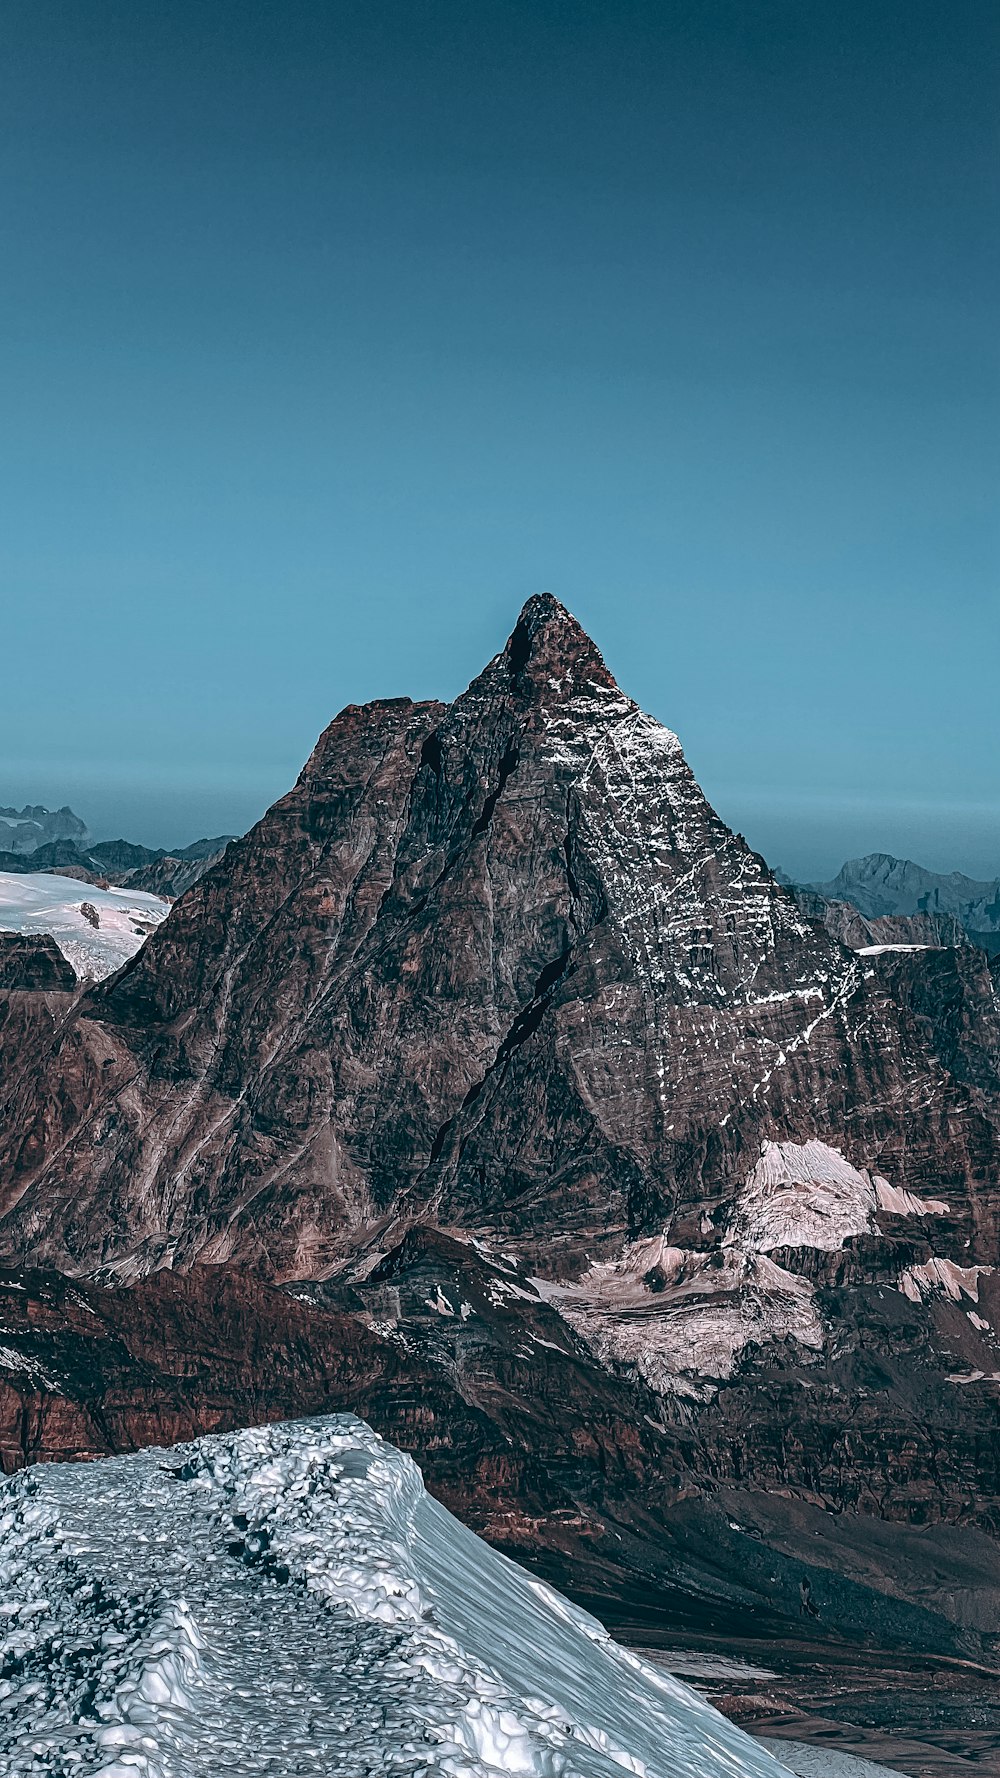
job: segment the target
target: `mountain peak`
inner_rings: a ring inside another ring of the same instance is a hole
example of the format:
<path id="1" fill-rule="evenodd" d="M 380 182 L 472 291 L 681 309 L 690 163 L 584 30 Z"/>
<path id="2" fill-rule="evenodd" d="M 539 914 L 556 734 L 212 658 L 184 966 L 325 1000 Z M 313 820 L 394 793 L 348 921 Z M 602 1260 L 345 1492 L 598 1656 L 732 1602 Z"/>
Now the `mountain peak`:
<path id="1" fill-rule="evenodd" d="M 617 689 L 616 683 L 595 643 L 567 608 L 551 594 L 542 592 L 531 596 L 523 607 L 502 655 L 513 680 L 563 685 L 567 679 L 573 684 L 594 683 Z"/>

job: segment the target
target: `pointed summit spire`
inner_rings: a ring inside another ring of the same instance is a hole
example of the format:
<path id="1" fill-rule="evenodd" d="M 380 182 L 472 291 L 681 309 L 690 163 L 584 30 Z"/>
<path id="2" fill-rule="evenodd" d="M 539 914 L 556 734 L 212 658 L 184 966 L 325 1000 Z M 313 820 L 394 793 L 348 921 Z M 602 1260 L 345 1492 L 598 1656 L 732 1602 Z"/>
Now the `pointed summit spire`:
<path id="1" fill-rule="evenodd" d="M 588 682 L 617 690 L 616 683 L 596 645 L 576 619 L 559 600 L 549 593 L 540 593 L 528 598 L 503 653 L 512 679 L 521 684 L 532 681 L 539 685 L 553 681 L 561 685 L 568 680 L 574 687 Z"/>

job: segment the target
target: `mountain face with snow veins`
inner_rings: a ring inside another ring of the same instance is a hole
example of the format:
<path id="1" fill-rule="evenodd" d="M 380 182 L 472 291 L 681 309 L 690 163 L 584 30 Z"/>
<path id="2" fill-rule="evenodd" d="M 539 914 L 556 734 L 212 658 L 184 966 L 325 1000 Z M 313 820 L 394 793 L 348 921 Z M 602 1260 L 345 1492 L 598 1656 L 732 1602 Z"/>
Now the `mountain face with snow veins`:
<path id="1" fill-rule="evenodd" d="M 10 1270 L 0 1427 L 5 1461 L 105 1451 L 285 1413 L 349 1406 L 418 1457 L 435 1492 L 493 1540 L 632 1625 L 752 1623 L 765 1635 L 796 1619 L 803 1571 L 823 1609 L 801 1635 L 867 1636 L 968 1660 L 990 1653 L 989 1613 L 957 1580 L 1000 1525 L 1000 1282 L 1000 1015 L 995 971 L 978 948 L 851 951 L 813 918 L 709 808 L 675 738 L 620 691 L 594 645 L 556 600 L 529 600 L 506 647 L 452 706 L 399 699 L 346 709 L 323 735 L 295 787 L 187 893 L 122 971 L 33 1018 L 19 1006 L 0 1091 L 0 1255 Z M 920 1528 L 934 1561 L 901 1579 L 866 1531 L 866 1518 Z"/>

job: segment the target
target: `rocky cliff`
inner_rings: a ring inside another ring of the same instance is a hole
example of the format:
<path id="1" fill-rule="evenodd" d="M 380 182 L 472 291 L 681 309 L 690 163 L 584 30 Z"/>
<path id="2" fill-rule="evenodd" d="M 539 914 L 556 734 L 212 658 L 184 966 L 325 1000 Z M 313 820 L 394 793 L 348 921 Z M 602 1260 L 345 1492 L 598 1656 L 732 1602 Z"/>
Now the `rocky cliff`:
<path id="1" fill-rule="evenodd" d="M 187 892 L 129 965 L 24 1039 L 0 1107 L 0 1244 L 8 1265 L 103 1281 L 102 1314 L 111 1324 L 154 1316 L 158 1276 L 225 1277 L 288 1307 L 295 1364 L 331 1314 L 399 1380 L 359 1400 L 343 1374 L 316 1382 L 326 1405 L 351 1405 L 420 1456 L 436 1486 L 498 1541 L 511 1541 L 585 1596 L 659 1617 L 761 1608 L 785 1530 L 761 1533 L 760 1573 L 712 1505 L 721 1489 L 778 1490 L 797 1512 L 865 1514 L 989 1534 L 998 1526 L 1000 1113 L 996 981 L 978 950 L 857 956 L 812 919 L 708 806 L 674 737 L 619 690 L 593 643 L 554 599 L 530 600 L 505 648 L 452 706 L 396 700 L 345 710 L 326 730 L 294 789 Z M 74 1358 L 78 1329 L 59 1364 L 11 1370 L 10 1387 L 43 1425 L 71 1372 L 97 1447 L 154 1436 L 155 1410 L 122 1419 L 127 1377 Z M 849 1573 L 851 1536 L 827 1539 L 829 1610 L 931 1645 L 927 1602 Z M 241 1383 L 224 1423 L 261 1411 Z M 953 1641 L 982 1633 L 941 1606 Z M 736 1569 L 757 1574 L 752 1607 Z"/>

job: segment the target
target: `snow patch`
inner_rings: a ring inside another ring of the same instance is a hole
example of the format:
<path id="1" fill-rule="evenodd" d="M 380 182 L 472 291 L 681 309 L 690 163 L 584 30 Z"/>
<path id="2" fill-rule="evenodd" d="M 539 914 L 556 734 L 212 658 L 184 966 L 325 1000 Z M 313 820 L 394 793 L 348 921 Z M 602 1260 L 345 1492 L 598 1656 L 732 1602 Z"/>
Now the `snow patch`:
<path id="1" fill-rule="evenodd" d="M 963 1294 L 978 1303 L 980 1276 L 991 1272 L 994 1268 L 979 1266 L 963 1267 L 945 1258 L 933 1257 L 922 1264 L 909 1268 L 900 1275 L 899 1288 L 911 1301 L 918 1303 L 933 1292 L 942 1293 L 955 1302 L 960 1302 Z"/>
<path id="2" fill-rule="evenodd" d="M 606 1363 L 635 1369 L 655 1391 L 703 1397 L 714 1392 L 714 1382 L 731 1376 L 741 1355 L 750 1346 L 792 1339 L 810 1351 L 823 1350 L 823 1331 L 810 1282 L 783 1269 L 765 1255 L 724 1248 L 710 1253 L 684 1251 L 658 1237 L 633 1244 L 620 1261 L 593 1265 L 578 1285 L 559 1285 L 536 1279 L 538 1289 Z"/>
<path id="3" fill-rule="evenodd" d="M 950 1214 L 950 1206 L 944 1201 L 933 1199 L 922 1199 L 903 1189 L 894 1187 L 884 1179 L 876 1175 L 874 1179 L 878 1208 L 890 1214 L 902 1216 L 941 1216 Z"/>
<path id="4" fill-rule="evenodd" d="M 866 946 L 857 948 L 857 955 L 872 956 L 888 953 L 901 953 L 918 952 L 942 948 L 925 944 L 903 943 L 889 943 Z"/>
<path id="5" fill-rule="evenodd" d="M 841 1152 L 816 1139 L 803 1144 L 765 1141 L 760 1157 L 741 1190 L 724 1244 L 763 1253 L 779 1247 L 810 1247 L 831 1252 L 840 1249 L 848 1237 L 872 1230 L 878 1194 L 871 1175 L 854 1167 Z"/>
<path id="6" fill-rule="evenodd" d="M 820 1747 L 792 1740 L 762 1737 L 762 1741 L 773 1749 L 787 1770 L 797 1778 L 907 1778 L 897 1770 L 833 1748 Z"/>
<path id="7" fill-rule="evenodd" d="M 922 1216 L 948 1213 L 946 1203 L 921 1199 L 850 1163 L 842 1152 L 816 1139 L 804 1143 L 764 1141 L 757 1163 L 739 1188 L 719 1247 L 702 1252 L 673 1246 L 665 1234 L 634 1241 L 614 1260 L 592 1264 L 576 1285 L 532 1279 L 537 1289 L 583 1337 L 604 1363 L 635 1369 L 655 1391 L 707 1397 L 718 1381 L 731 1377 L 742 1355 L 751 1347 L 792 1339 L 807 1354 L 823 1350 L 824 1333 L 811 1282 L 775 1263 L 768 1255 L 779 1248 L 841 1249 L 848 1238 L 877 1230 L 876 1211 Z M 945 1281 L 962 1270 L 942 1261 L 945 1272 L 928 1274 L 923 1282 L 949 1288 Z M 915 1268 L 902 1288 L 919 1293 L 925 1268 Z"/>

